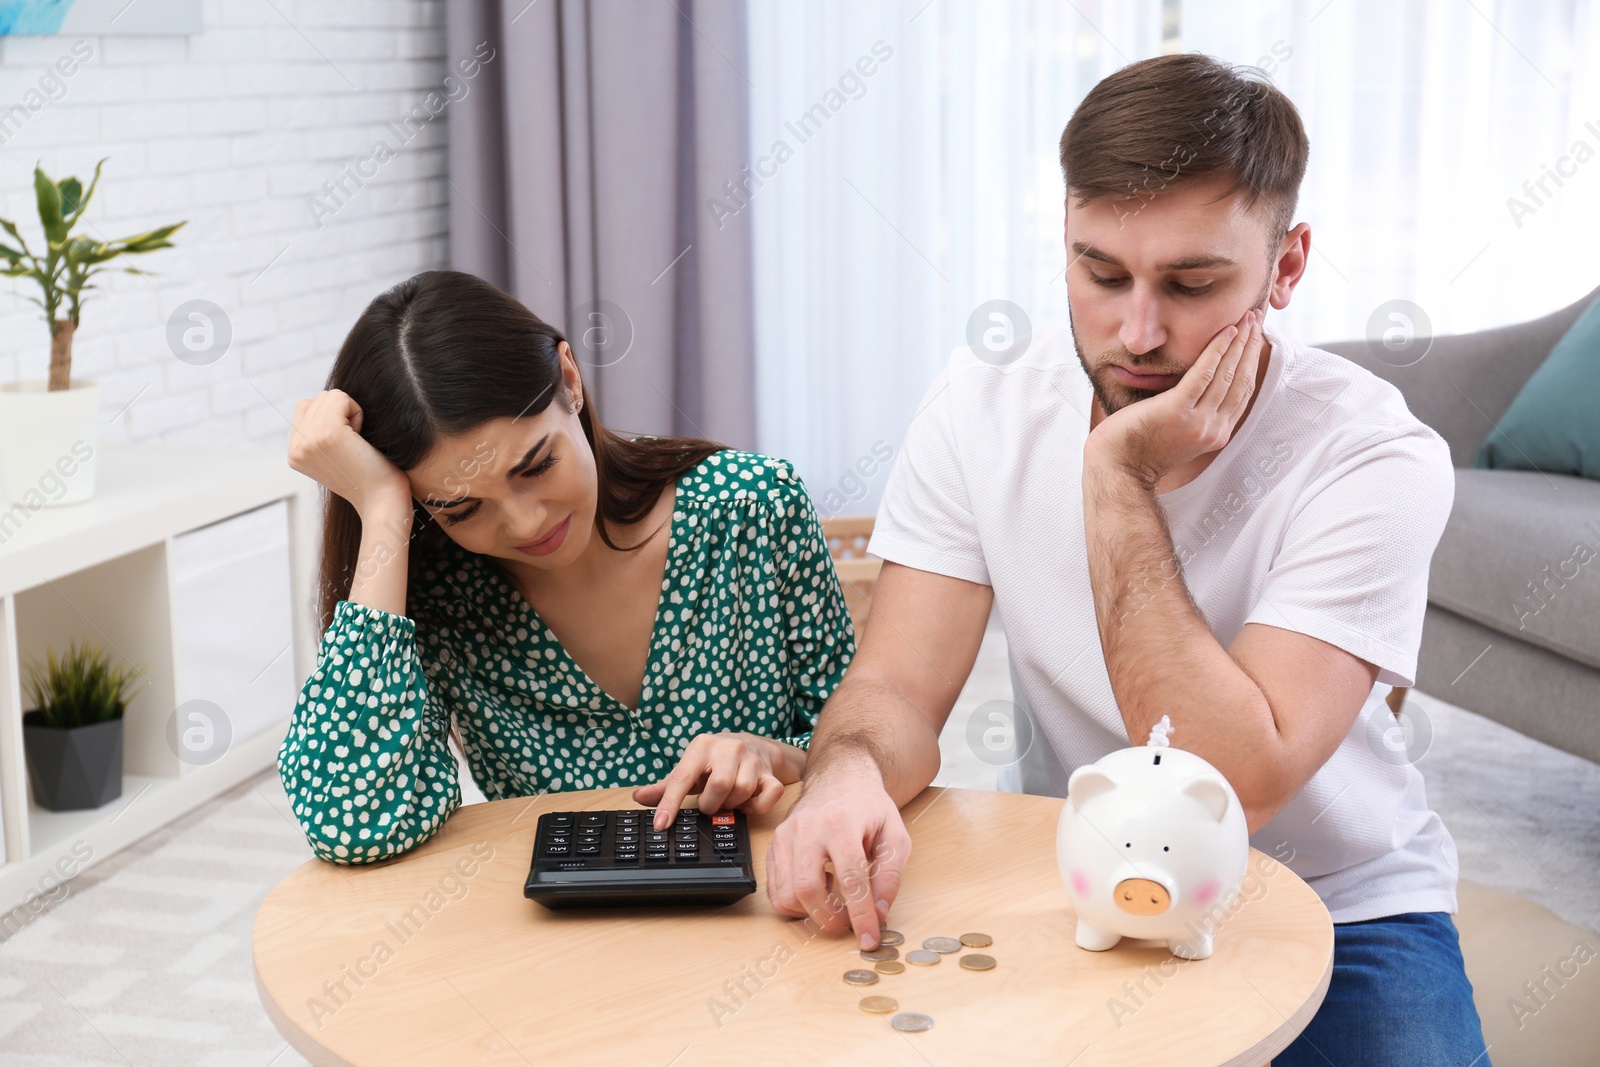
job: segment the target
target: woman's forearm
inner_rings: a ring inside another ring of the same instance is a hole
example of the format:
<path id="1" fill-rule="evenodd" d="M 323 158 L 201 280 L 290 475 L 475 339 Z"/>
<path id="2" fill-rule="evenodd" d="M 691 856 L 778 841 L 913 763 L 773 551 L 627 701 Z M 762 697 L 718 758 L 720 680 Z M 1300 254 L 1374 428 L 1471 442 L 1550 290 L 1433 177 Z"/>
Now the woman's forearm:
<path id="1" fill-rule="evenodd" d="M 801 780 L 804 775 L 807 754 L 806 749 L 769 737 L 765 739 L 773 746 L 772 764 L 776 775 L 784 785 L 790 785 Z"/>
<path id="2" fill-rule="evenodd" d="M 351 602 L 397 615 L 406 615 L 408 560 L 413 518 L 409 500 L 402 509 L 398 505 L 381 509 L 370 518 L 361 516 L 362 535 L 358 558 L 348 598 Z"/>

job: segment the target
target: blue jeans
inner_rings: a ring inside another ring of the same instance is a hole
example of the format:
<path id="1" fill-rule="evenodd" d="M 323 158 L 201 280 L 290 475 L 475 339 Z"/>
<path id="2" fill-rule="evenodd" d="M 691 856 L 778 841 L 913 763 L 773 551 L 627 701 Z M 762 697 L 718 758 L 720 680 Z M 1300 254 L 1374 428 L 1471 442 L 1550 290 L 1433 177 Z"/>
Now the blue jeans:
<path id="1" fill-rule="evenodd" d="M 1470 985 L 1465 973 L 1456 928 L 1447 912 L 1418 912 L 1353 923 L 1335 924 L 1333 973 L 1325 999 L 1305 1031 L 1271 1062 L 1275 1067 L 1491 1067 Z"/>

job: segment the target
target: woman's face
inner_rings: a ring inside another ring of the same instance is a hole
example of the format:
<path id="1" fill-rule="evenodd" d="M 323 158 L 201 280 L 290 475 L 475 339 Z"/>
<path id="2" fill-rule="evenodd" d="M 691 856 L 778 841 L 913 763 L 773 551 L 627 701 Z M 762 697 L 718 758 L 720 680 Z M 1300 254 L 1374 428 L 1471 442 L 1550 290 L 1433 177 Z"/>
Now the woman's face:
<path id="1" fill-rule="evenodd" d="M 413 494 L 451 539 L 469 551 L 540 568 L 558 568 L 575 560 L 590 543 L 597 503 L 597 484 L 594 457 L 575 410 L 558 396 L 536 415 L 494 418 L 466 433 L 440 439 L 421 464 L 406 472 Z M 585 402 L 570 346 L 561 344 L 563 383 L 573 405 Z"/>

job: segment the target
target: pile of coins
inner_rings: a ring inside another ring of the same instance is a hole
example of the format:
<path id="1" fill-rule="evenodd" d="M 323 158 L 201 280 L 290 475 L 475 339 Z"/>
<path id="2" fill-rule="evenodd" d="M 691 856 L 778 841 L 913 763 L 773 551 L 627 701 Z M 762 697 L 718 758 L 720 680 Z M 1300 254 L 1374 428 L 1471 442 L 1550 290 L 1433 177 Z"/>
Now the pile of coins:
<path id="1" fill-rule="evenodd" d="M 889 928 L 886 922 L 880 924 L 880 944 L 878 948 L 860 951 L 862 960 L 873 963 L 873 969 L 851 969 L 844 974 L 844 981 L 850 985 L 865 986 L 878 983 L 881 975 L 903 974 L 907 963 L 922 967 L 938 965 L 944 956 L 961 952 L 965 949 L 986 948 L 994 944 L 991 936 L 981 933 L 967 933 L 959 937 L 937 936 L 924 939 L 921 949 L 908 950 L 902 963 L 898 946 L 904 944 L 904 935 Z M 864 997 L 859 1003 L 860 1010 L 872 1014 L 892 1014 L 891 1025 L 900 1032 L 922 1032 L 932 1028 L 934 1020 L 926 1014 L 911 1012 L 896 1013 L 899 1006 L 895 998 L 879 995 Z M 996 967 L 995 957 L 984 953 L 968 952 L 958 958 L 960 966 L 966 970 L 985 971 Z"/>

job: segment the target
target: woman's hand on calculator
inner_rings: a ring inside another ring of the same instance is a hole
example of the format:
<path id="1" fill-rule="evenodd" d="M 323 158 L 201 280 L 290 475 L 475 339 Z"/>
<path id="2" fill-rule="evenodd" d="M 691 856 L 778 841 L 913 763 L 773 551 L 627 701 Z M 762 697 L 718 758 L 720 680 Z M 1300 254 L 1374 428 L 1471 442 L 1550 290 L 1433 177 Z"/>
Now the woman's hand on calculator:
<path id="1" fill-rule="evenodd" d="M 675 768 L 662 781 L 634 789 L 633 798 L 636 802 L 657 808 L 655 829 L 663 830 L 688 795 L 698 794 L 700 810 L 710 812 L 738 809 L 748 814 L 762 814 L 771 810 L 783 794 L 785 785 L 799 780 L 805 769 L 805 751 L 768 737 L 744 733 L 700 734 L 689 743 Z"/>

